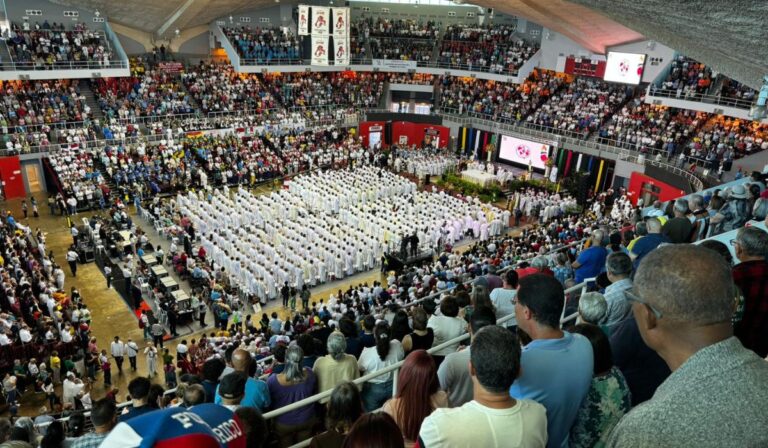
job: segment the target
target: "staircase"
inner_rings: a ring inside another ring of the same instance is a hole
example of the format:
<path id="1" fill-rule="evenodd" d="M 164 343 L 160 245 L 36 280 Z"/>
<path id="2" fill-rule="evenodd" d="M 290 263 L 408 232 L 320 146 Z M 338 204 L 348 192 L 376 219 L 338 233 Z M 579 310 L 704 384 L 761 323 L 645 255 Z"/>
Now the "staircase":
<path id="1" fill-rule="evenodd" d="M 10 54 L 6 43 L 5 40 L 1 39 L 2 41 L 0 44 L 0 62 L 4 63 L 8 63 L 12 62 L 12 59 Z"/>
<path id="2" fill-rule="evenodd" d="M 186 94 L 187 101 L 191 107 L 199 113 L 203 113 L 201 105 L 194 97 L 185 84 L 182 80 L 179 74 L 177 81 L 178 83 Z"/>
<path id="3" fill-rule="evenodd" d="M 101 109 L 94 93 L 92 89 L 92 83 L 82 83 L 81 86 L 81 93 L 85 98 L 85 103 L 90 107 L 92 116 L 94 120 L 99 120 L 99 123 L 104 123 L 106 118 Z"/>

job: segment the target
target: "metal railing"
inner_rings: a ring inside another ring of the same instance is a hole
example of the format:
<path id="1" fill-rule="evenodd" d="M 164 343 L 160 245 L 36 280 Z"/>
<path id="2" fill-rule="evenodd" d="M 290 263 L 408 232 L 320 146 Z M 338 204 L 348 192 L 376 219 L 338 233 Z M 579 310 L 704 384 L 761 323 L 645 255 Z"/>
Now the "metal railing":
<path id="1" fill-rule="evenodd" d="M 681 90 L 679 93 L 674 89 L 668 89 L 656 88 L 651 84 L 647 91 L 647 100 L 652 100 L 654 97 L 659 98 L 665 98 L 704 103 L 749 110 L 755 104 L 755 100 L 747 100 L 736 98 L 724 97 L 720 95 L 716 95 L 702 94 L 690 91 L 686 92 Z"/>
<path id="2" fill-rule="evenodd" d="M 5 71 L 40 71 L 63 70 L 94 70 L 117 69 L 125 69 L 129 68 L 129 64 L 127 60 L 116 59 L 105 62 L 103 60 L 83 61 L 57 61 L 52 63 L 42 62 L 26 62 L 22 61 L 0 62 L 0 70 Z"/>

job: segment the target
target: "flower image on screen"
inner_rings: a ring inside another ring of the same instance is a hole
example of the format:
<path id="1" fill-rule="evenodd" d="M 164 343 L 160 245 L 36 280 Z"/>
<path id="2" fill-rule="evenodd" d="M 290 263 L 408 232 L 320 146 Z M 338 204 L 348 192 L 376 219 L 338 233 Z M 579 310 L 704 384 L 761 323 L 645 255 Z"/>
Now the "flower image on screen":
<path id="1" fill-rule="evenodd" d="M 550 153 L 551 146 L 547 144 L 517 138 L 509 136 L 502 136 L 499 151 L 499 157 L 500 161 L 513 163 L 522 165 L 526 167 L 530 165 L 534 168 L 544 170 Z"/>
<path id="2" fill-rule="evenodd" d="M 609 52 L 607 58 L 604 80 L 609 82 L 613 82 L 637 85 L 641 83 L 646 55 L 640 54 L 613 52 Z"/>

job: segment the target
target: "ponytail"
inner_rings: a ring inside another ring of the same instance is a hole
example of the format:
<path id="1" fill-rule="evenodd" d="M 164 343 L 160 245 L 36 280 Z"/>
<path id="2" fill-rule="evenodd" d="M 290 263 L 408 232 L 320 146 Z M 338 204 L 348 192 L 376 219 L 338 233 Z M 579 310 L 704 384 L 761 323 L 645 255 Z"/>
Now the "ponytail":
<path id="1" fill-rule="evenodd" d="M 384 361 L 388 354 L 390 349 L 391 333 L 389 324 L 386 321 L 376 324 L 374 331 L 374 335 L 376 343 L 376 349 L 379 356 L 382 361 Z"/>

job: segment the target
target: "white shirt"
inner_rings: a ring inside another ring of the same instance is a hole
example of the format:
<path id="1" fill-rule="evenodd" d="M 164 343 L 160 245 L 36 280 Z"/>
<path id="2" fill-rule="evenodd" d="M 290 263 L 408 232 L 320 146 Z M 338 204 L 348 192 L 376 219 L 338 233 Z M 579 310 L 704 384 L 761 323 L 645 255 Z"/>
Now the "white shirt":
<path id="1" fill-rule="evenodd" d="M 188 350 L 187 346 L 181 343 L 179 344 L 178 344 L 176 348 L 177 354 L 183 354 L 188 352 Z"/>
<path id="2" fill-rule="evenodd" d="M 542 405 L 530 400 L 517 400 L 515 407 L 504 409 L 494 409 L 484 406 L 473 400 L 458 408 L 438 408 L 423 421 L 419 435 L 427 447 L 454 448 L 468 448 L 503 447 L 507 448 L 522 447 L 545 447 L 547 439 L 546 422 L 546 411 Z"/>
<path id="3" fill-rule="evenodd" d="M 74 397 L 76 397 L 83 389 L 85 385 L 82 383 L 78 384 L 68 378 L 63 381 L 63 402 L 72 402 Z"/>
<path id="4" fill-rule="evenodd" d="M 28 329 L 22 328 L 19 332 L 19 336 L 22 343 L 27 343 L 31 341 L 32 340 L 32 336 Z"/>
<path id="5" fill-rule="evenodd" d="M 457 317 L 438 316 L 434 315 L 428 321 L 428 328 L 432 328 L 434 332 L 434 336 L 433 347 L 444 343 L 448 341 L 462 335 L 466 332 L 466 321 Z M 435 355 L 444 356 L 454 352 L 458 349 L 459 344 L 458 342 L 433 353 Z"/>
<path id="6" fill-rule="evenodd" d="M 497 318 L 501 318 L 511 314 L 515 315 L 515 306 L 512 302 L 516 295 L 516 289 L 511 289 L 497 288 L 490 292 L 490 298 L 496 310 Z M 510 320 L 503 324 L 507 327 L 517 325 L 516 320 L 514 317 Z"/>
<path id="7" fill-rule="evenodd" d="M 125 344 L 125 352 L 128 357 L 136 357 L 139 350 L 139 348 L 135 342 L 131 341 Z"/>
<path id="8" fill-rule="evenodd" d="M 119 342 L 112 342 L 110 345 L 111 349 L 111 353 L 113 357 L 123 357 L 125 354 L 125 344 L 121 341 L 117 341 Z"/>
<path id="9" fill-rule="evenodd" d="M 401 342 L 393 339 L 390 343 L 389 353 L 382 361 L 375 347 L 368 347 L 363 350 L 358 360 L 358 366 L 361 371 L 365 375 L 381 370 L 400 361 L 404 358 L 404 353 Z M 369 380 L 369 382 L 379 384 L 391 381 L 393 377 L 391 372 Z"/>

